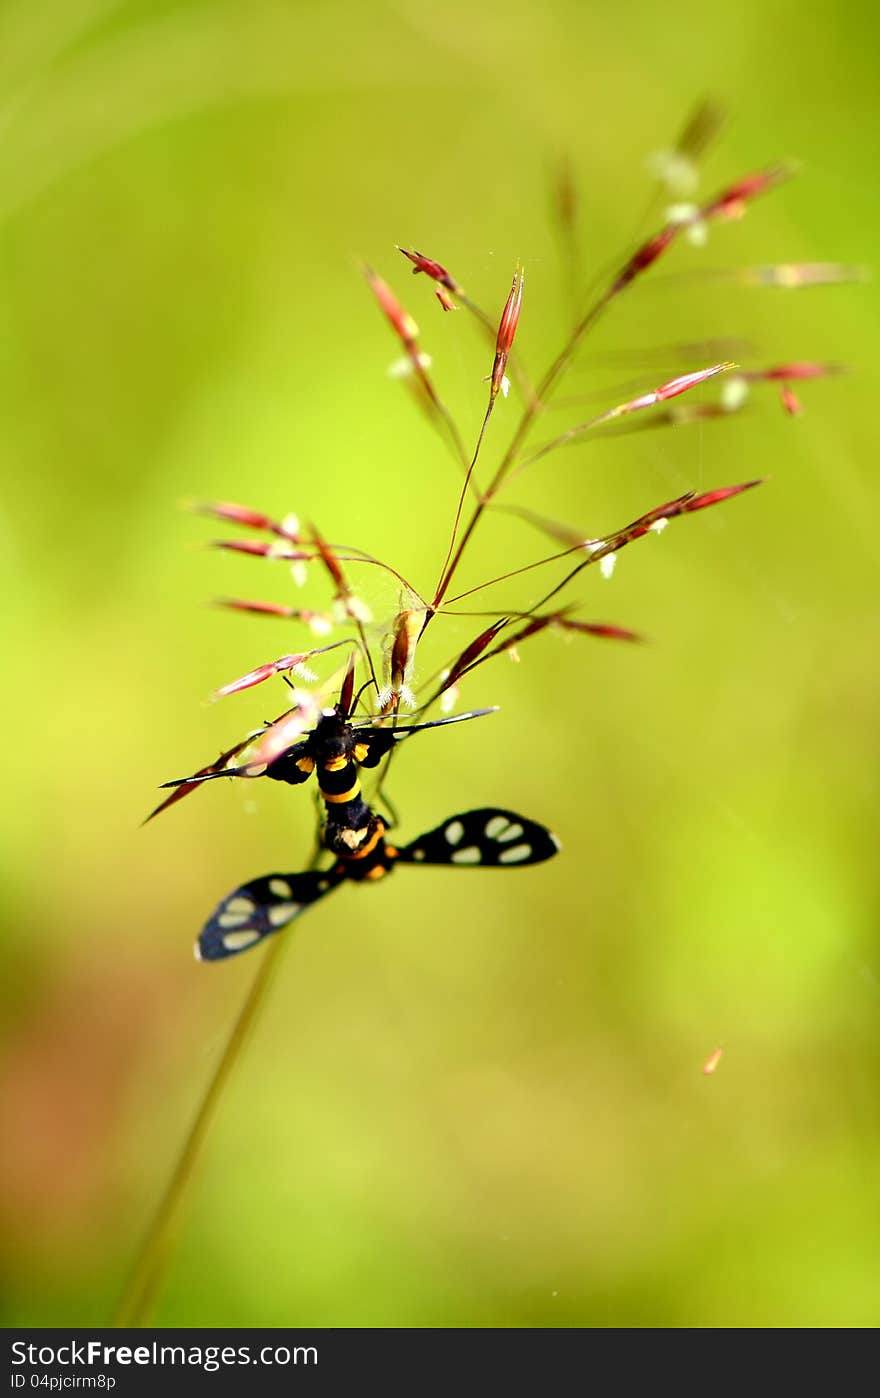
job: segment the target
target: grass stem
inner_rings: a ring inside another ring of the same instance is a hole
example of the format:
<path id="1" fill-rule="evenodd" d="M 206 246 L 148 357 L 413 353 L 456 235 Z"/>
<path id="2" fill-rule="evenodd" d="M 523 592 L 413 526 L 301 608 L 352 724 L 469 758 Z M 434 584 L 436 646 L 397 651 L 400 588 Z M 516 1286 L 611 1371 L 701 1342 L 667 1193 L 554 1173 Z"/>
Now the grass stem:
<path id="1" fill-rule="evenodd" d="M 290 940 L 289 935 L 271 940 L 202 1098 L 134 1264 L 111 1322 L 114 1327 L 139 1327 L 147 1323 L 155 1299 L 167 1270 L 176 1238 L 180 1213 L 205 1140 L 224 1091 L 266 999 L 285 947 Z"/>

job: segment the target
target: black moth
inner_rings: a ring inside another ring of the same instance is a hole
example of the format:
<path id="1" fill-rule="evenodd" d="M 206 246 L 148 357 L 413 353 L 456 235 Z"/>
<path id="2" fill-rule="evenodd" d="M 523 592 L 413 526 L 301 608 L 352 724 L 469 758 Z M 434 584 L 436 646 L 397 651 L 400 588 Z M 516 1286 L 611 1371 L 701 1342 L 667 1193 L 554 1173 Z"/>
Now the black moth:
<path id="1" fill-rule="evenodd" d="M 476 711 L 436 722 L 391 728 L 351 723 L 344 704 L 324 711 L 314 730 L 261 769 L 213 767 L 166 785 L 184 790 L 220 776 L 245 777 L 263 775 L 297 786 L 316 771 L 325 813 L 321 842 L 336 858 L 332 868 L 260 877 L 237 888 L 220 903 L 200 935 L 195 954 L 202 960 L 222 960 L 248 949 L 291 922 L 307 908 L 346 881 L 373 882 L 391 872 L 398 863 L 510 868 L 544 862 L 559 850 L 558 840 L 546 828 L 507 809 L 483 808 L 450 817 L 443 824 L 401 848 L 385 840 L 385 822 L 365 802 L 360 792 L 359 767 L 374 768 L 396 743 L 416 732 L 480 716 L 492 710 Z"/>

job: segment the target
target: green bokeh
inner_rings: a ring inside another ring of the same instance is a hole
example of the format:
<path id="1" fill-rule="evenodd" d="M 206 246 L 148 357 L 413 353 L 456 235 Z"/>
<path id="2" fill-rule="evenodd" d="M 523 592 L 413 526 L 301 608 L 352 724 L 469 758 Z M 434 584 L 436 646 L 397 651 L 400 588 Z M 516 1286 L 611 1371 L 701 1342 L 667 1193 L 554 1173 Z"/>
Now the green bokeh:
<path id="1" fill-rule="evenodd" d="M 304 794 L 220 784 L 142 831 L 157 782 L 197 767 L 283 702 L 260 692 L 206 708 L 212 687 L 298 644 L 284 623 L 225 615 L 203 604 L 220 593 L 293 599 L 286 574 L 199 547 L 217 531 L 177 508 L 183 499 L 228 498 L 315 521 L 328 536 L 366 546 L 430 590 L 444 551 L 459 478 L 446 450 L 384 370 L 397 351 L 358 273 L 363 258 L 390 278 L 416 314 L 442 390 L 470 441 L 484 409 L 486 353 L 463 313 L 445 316 L 392 250 L 397 241 L 439 255 L 495 314 L 519 256 L 529 271 L 518 345 L 533 372 L 550 360 L 572 315 L 548 198 L 548 172 L 567 154 L 581 193 L 582 260 L 591 277 L 648 230 L 646 154 L 670 141 L 696 97 L 717 92 L 733 113 L 723 141 L 707 157 L 703 192 L 783 155 L 803 158 L 803 175 L 695 249 L 680 248 L 613 309 L 571 373 L 564 392 L 584 394 L 634 376 L 601 356 L 712 336 L 746 336 L 757 364 L 799 358 L 846 362 L 855 374 L 804 386 L 805 415 L 786 418 L 771 388 L 738 418 L 558 453 L 510 496 L 600 534 L 683 490 L 769 475 L 770 485 L 628 550 L 610 582 L 586 575 L 583 615 L 632 626 L 653 639 L 642 648 L 538 637 L 521 658 L 475 674 L 465 701 L 503 705 L 497 718 L 415 741 L 394 769 L 393 796 L 412 835 L 468 805 L 508 804 L 554 826 L 566 848 L 556 863 L 508 877 L 408 870 L 374 890 L 346 890 L 299 925 L 271 999 L 231 1083 L 203 1159 L 155 1318 L 163 1324 L 808 1326 L 877 1324 L 878 1118 L 876 404 L 877 293 L 869 283 L 800 292 L 758 291 L 680 274 L 783 260 L 869 261 L 878 233 L 875 9 L 744 0 L 734 11 L 687 3 L 338 3 L 8 0 L 0 10 L 1 548 L 7 795 L 2 807 L 6 1033 L 0 1080 L 5 1126 L 0 1199 L 7 1324 L 94 1324 L 107 1318 L 255 965 L 249 957 L 212 969 L 191 962 L 191 939 L 219 895 L 248 876 L 307 863 L 313 813 Z M 538 555 L 541 540 L 520 522 L 494 519 L 475 548 L 472 581 Z M 491 465 L 516 419 L 514 402 L 499 404 L 485 448 Z M 394 592 L 369 578 L 364 593 L 379 616 L 395 610 Z M 446 651 L 474 634 L 447 622 Z M 726 1051 L 712 1078 L 700 1066 L 717 1045 Z"/>

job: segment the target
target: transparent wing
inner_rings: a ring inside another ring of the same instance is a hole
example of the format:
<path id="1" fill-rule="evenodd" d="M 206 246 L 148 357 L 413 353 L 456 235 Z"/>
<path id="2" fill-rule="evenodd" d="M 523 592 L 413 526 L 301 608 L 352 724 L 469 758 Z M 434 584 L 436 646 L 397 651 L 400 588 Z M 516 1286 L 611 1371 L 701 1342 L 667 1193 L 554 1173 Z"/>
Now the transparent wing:
<path id="1" fill-rule="evenodd" d="M 206 781 L 218 776 L 227 774 L 223 770 L 231 758 L 238 755 L 252 740 L 248 737 L 224 752 L 212 763 L 201 769 L 191 777 L 163 784 L 162 789 L 169 787 L 175 788 L 145 819 L 144 824 L 179 801 Z"/>
<path id="2" fill-rule="evenodd" d="M 486 710 L 471 711 L 441 719 L 423 723 L 390 727 L 379 727 L 368 724 L 355 726 L 356 745 L 354 755 L 360 766 L 367 768 L 376 767 L 384 756 L 397 744 L 407 739 L 413 734 L 488 715 L 498 710 L 491 708 Z"/>
<path id="3" fill-rule="evenodd" d="M 166 799 L 151 815 L 149 819 L 190 791 L 208 781 L 223 778 L 253 778 L 266 775 L 293 785 L 306 781 L 315 764 L 310 760 L 310 745 L 308 741 L 301 742 L 284 751 L 269 764 L 248 764 L 238 767 L 229 767 L 225 765 L 229 758 L 240 752 L 254 740 L 252 735 L 236 747 L 227 751 L 214 763 L 189 777 L 172 780 L 161 784 L 161 789 L 176 788 L 174 794 Z"/>

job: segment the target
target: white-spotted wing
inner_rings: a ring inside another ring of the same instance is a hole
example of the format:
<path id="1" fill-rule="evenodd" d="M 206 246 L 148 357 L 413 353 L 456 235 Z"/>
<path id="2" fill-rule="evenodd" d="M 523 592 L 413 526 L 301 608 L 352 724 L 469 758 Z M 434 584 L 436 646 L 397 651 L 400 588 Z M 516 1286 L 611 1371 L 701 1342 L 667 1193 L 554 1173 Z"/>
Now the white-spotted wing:
<path id="1" fill-rule="evenodd" d="M 484 808 L 452 816 L 435 829 L 423 835 L 398 852 L 402 862 L 478 867 L 514 868 L 539 863 L 553 857 L 561 848 L 556 836 L 539 824 L 513 812 L 495 808 Z"/>
<path id="2" fill-rule="evenodd" d="M 340 883 L 343 876 L 332 870 L 270 875 L 255 879 L 236 889 L 220 903 L 200 934 L 196 949 L 197 959 L 208 961 L 224 959 L 249 949 L 284 927 Z"/>

